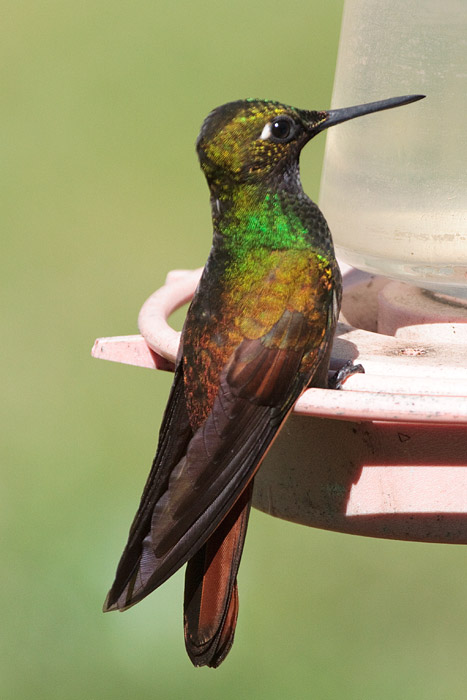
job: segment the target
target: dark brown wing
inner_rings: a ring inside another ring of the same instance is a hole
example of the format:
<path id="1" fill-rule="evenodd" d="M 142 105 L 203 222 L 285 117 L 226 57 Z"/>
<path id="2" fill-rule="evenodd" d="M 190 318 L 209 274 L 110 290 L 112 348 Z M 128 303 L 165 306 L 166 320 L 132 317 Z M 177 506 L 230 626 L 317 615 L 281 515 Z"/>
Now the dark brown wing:
<path id="1" fill-rule="evenodd" d="M 120 594 L 136 571 L 141 559 L 141 553 L 142 541 L 150 530 L 154 506 L 158 499 L 166 490 L 172 468 L 177 464 L 186 452 L 187 446 L 193 435 L 186 408 L 181 362 L 177 362 L 174 379 L 160 430 L 158 448 L 143 492 L 138 510 L 131 526 L 127 544 L 119 562 L 114 582 L 104 604 L 104 612 L 120 607 L 115 605 Z"/>
<path id="2" fill-rule="evenodd" d="M 141 505 L 131 530 L 129 542 L 120 562 L 116 580 L 109 594 L 105 609 L 124 609 L 140 600 L 166 580 L 201 548 L 232 507 L 251 479 L 281 425 L 313 375 L 326 349 L 326 340 L 321 336 L 317 339 L 317 330 L 300 312 L 287 310 L 267 334 L 255 340 L 242 340 L 219 377 L 219 389 L 209 416 L 188 441 L 185 454 L 181 454 L 189 434 L 178 378 L 165 419 L 159 450 L 165 450 L 170 460 L 170 465 L 157 453 Z M 182 420 L 182 438 L 170 436 L 169 424 L 178 432 L 180 428 L 173 423 L 176 415 Z M 175 465 L 173 458 L 177 453 L 180 459 Z"/>

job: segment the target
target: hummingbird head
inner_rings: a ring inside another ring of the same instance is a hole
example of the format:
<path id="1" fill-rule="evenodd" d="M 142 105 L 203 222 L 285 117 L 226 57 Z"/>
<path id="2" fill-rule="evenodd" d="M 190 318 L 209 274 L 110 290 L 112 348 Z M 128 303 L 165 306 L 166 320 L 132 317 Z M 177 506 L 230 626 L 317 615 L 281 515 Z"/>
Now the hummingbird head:
<path id="1" fill-rule="evenodd" d="M 421 99 L 423 95 L 409 95 L 338 110 L 320 111 L 301 110 L 275 101 L 250 99 L 231 102 L 214 109 L 205 120 L 196 144 L 201 166 L 211 187 L 222 188 L 249 182 L 269 181 L 271 177 L 283 178 L 286 174 L 298 172 L 298 162 L 301 149 L 314 136 L 330 126 L 373 112 L 387 109 Z"/>
<path id="2" fill-rule="evenodd" d="M 300 151 L 303 146 L 312 136 L 311 129 L 325 119 L 326 112 L 305 112 L 275 101 L 259 100 L 239 100 L 217 108 L 210 113 L 204 123 L 197 141 L 197 150 L 201 165 L 209 184 L 218 185 L 259 181 L 268 178 L 273 173 L 280 174 L 297 165 Z"/>

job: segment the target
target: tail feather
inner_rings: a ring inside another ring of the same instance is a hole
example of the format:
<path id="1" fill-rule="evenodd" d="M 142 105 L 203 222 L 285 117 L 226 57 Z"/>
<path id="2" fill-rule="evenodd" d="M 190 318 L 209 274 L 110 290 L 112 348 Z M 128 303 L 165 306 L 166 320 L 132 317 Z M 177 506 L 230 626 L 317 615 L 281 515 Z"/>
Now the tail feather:
<path id="1" fill-rule="evenodd" d="M 186 650 L 194 666 L 218 667 L 227 655 L 233 643 L 238 612 L 237 574 L 241 558 L 250 509 L 253 482 L 252 480 L 226 517 L 203 546 L 188 563 L 185 578 L 184 622 Z"/>

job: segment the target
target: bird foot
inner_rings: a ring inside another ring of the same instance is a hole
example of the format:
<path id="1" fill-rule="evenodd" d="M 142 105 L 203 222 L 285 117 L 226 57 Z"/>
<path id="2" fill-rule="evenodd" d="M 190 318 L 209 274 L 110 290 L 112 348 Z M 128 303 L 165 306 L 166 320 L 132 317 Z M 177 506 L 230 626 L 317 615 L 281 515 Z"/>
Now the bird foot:
<path id="1" fill-rule="evenodd" d="M 329 379 L 328 388 L 335 390 L 340 389 L 347 378 L 357 373 L 365 373 L 364 367 L 360 364 L 353 364 L 352 360 L 349 360 Z"/>

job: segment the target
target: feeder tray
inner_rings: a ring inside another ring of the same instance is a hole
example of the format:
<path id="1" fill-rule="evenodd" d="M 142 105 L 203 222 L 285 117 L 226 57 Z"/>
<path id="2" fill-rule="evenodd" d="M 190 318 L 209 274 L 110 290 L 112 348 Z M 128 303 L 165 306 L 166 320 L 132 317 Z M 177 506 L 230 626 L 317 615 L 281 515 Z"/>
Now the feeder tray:
<path id="1" fill-rule="evenodd" d="M 333 347 L 331 366 L 333 372 L 349 360 L 363 364 L 366 373 L 351 376 L 340 391 L 312 388 L 303 393 L 256 475 L 253 505 L 266 513 L 301 524 L 353 534 L 406 540 L 467 544 L 467 304 L 342 266 L 344 285 L 342 312 Z M 165 285 L 148 298 L 139 314 L 140 335 L 96 339 L 92 352 L 94 357 L 160 370 L 173 370 L 180 335 L 166 322 L 171 313 L 192 299 L 202 269 L 192 271 L 180 270 L 169 272 Z"/>

